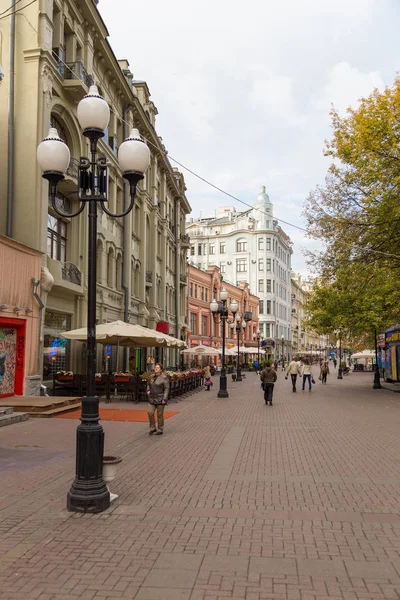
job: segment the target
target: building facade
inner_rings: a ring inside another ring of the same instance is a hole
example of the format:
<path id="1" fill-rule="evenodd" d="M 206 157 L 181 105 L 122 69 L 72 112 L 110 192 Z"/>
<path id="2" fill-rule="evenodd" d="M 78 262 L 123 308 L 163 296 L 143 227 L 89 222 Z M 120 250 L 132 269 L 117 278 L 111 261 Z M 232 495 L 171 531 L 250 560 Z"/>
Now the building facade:
<path id="1" fill-rule="evenodd" d="M 307 294 L 309 289 L 309 284 L 298 274 L 292 272 L 291 277 L 291 296 L 292 306 L 291 310 L 292 326 L 292 355 L 304 355 L 308 354 L 312 356 L 325 357 L 329 357 L 329 336 L 320 335 L 313 331 L 308 327 L 305 319 L 306 313 Z"/>
<path id="2" fill-rule="evenodd" d="M 246 283 L 253 294 L 259 297 L 259 325 L 261 333 L 269 344 L 266 348 L 267 354 L 274 355 L 284 339 L 285 353 L 290 354 L 292 335 L 291 300 L 290 281 L 292 246 L 290 239 L 273 217 L 273 207 L 263 185 L 252 208 L 244 212 L 237 212 L 234 207 L 226 207 L 209 217 L 202 217 L 187 224 L 187 231 L 190 237 L 190 263 L 205 270 L 212 265 L 217 265 L 224 279 L 236 286 Z"/>
<path id="3" fill-rule="evenodd" d="M 19 395 L 39 395 L 41 379 L 38 375 L 40 359 L 38 352 L 39 342 L 41 335 L 41 322 L 42 304 L 37 294 L 37 289 L 41 273 L 41 253 L 16 242 L 9 238 L 0 235 L 0 397 Z"/>
<path id="4" fill-rule="evenodd" d="M 75 219 L 59 218 L 48 204 L 48 182 L 43 180 L 36 159 L 36 147 L 53 125 L 71 150 L 71 161 L 65 178 L 58 186 L 58 207 L 67 211 L 77 207 L 77 181 L 79 157 L 88 155 L 88 141 L 82 136 L 76 114 L 77 104 L 94 82 L 110 107 L 111 117 L 104 137 L 99 143 L 99 153 L 107 159 L 109 174 L 109 208 L 119 212 L 128 198 L 129 190 L 120 170 L 117 159 L 118 147 L 134 126 L 147 141 L 151 152 L 151 163 L 143 181 L 139 184 L 133 212 L 123 219 L 111 219 L 99 209 L 98 216 L 97 273 L 97 318 L 100 323 L 120 319 L 154 328 L 160 323 L 172 336 L 181 337 L 185 323 L 186 289 L 186 253 L 189 246 L 185 230 L 185 221 L 190 209 L 186 196 L 183 176 L 170 165 L 165 147 L 155 128 L 157 110 L 145 81 L 135 81 L 126 60 L 118 62 L 107 40 L 108 33 L 94 0 L 40 0 L 24 9 L 15 15 L 15 89 L 9 104 L 3 103 L 0 108 L 0 203 L 6 218 L 0 222 L 0 233 L 40 252 L 42 259 L 39 293 L 45 306 L 41 316 L 43 333 L 39 350 L 42 360 L 40 370 L 45 379 L 61 368 L 83 373 L 85 366 L 85 347 L 81 344 L 69 341 L 64 352 L 57 351 L 61 331 L 86 325 L 87 304 L 87 210 Z M 12 73 L 6 70 L 11 61 L 9 19 L 2 19 L 0 25 L 2 58 L 5 77 L 1 84 L 4 99 L 9 96 Z M 102 368 L 104 353 L 99 347 L 98 370 Z M 58 359 L 49 362 L 48 356 L 54 350 Z M 11 124 L 12 136 L 7 141 L 7 128 Z M 176 363 L 176 357 L 169 356 L 167 364 Z M 137 352 L 137 361 L 143 363 L 145 359 Z"/>
<path id="5" fill-rule="evenodd" d="M 258 297 L 251 294 L 247 281 L 235 286 L 226 281 L 222 275 L 218 266 L 212 265 L 205 270 L 200 269 L 192 265 L 188 265 L 187 275 L 189 280 L 187 288 L 188 294 L 188 325 L 187 340 L 189 348 L 201 344 L 217 348 L 222 348 L 222 335 L 221 324 L 215 324 L 210 308 L 210 303 L 214 298 L 219 301 L 221 289 L 225 288 L 229 295 L 228 306 L 233 299 L 239 304 L 238 312 L 242 318 L 246 318 L 246 327 L 242 329 L 240 336 L 240 343 L 250 347 L 258 344 L 254 341 L 259 325 L 258 309 L 259 301 Z M 237 345 L 237 334 L 226 324 L 226 347 L 232 347 Z M 228 321 L 234 321 L 232 313 Z"/>

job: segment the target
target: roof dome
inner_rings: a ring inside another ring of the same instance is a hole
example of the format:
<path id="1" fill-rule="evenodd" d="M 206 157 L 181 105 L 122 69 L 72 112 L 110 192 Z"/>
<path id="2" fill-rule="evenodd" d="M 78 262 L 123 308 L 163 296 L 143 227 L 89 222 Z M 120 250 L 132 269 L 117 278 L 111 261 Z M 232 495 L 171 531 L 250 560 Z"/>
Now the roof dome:
<path id="1" fill-rule="evenodd" d="M 260 191 L 257 197 L 256 204 L 263 204 L 270 203 L 269 197 L 267 193 L 266 192 L 266 188 L 263 184 L 263 186 L 261 186 Z"/>

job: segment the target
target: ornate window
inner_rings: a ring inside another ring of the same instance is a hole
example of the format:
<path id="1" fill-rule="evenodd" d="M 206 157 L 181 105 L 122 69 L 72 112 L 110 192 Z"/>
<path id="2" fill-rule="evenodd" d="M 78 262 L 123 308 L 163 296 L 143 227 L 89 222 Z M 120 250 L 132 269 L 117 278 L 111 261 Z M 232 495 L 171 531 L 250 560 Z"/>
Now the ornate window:
<path id="1" fill-rule="evenodd" d="M 47 255 L 53 259 L 65 263 L 66 261 L 67 229 L 67 224 L 59 218 L 55 217 L 48 213 L 47 245 Z"/>

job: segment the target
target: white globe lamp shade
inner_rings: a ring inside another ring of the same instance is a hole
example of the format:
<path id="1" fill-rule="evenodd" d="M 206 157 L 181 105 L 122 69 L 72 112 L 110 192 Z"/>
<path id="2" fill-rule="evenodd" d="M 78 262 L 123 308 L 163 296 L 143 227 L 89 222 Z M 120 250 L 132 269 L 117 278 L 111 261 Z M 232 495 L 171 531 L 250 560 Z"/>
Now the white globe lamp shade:
<path id="1" fill-rule="evenodd" d="M 80 125 L 83 131 L 92 129 L 104 131 L 108 126 L 110 118 L 110 111 L 108 103 L 100 96 L 97 86 L 91 85 L 88 93 L 79 103 L 77 109 L 77 117 Z"/>
<path id="2" fill-rule="evenodd" d="M 218 302 L 214 299 L 213 300 L 210 304 L 210 309 L 212 313 L 214 313 L 218 312 L 218 308 L 219 308 Z"/>
<path id="3" fill-rule="evenodd" d="M 48 135 L 39 145 L 37 149 L 37 161 L 43 173 L 50 172 L 65 173 L 70 163 L 70 152 L 68 147 L 61 139 L 58 134 L 57 129 L 50 127 Z"/>
<path id="4" fill-rule="evenodd" d="M 236 317 L 236 321 L 239 323 L 241 319 L 241 318 L 240 314 L 237 314 Z"/>
<path id="5" fill-rule="evenodd" d="M 228 298 L 228 293 L 226 289 L 224 288 L 221 290 L 220 297 L 222 301 L 226 301 Z"/>
<path id="6" fill-rule="evenodd" d="M 260 330 L 257 330 L 257 336 L 260 336 Z"/>
<path id="7" fill-rule="evenodd" d="M 129 136 L 121 145 L 118 152 L 118 159 L 122 173 L 135 172 L 143 174 L 146 172 L 150 162 L 150 152 L 148 146 L 143 142 L 137 129 L 132 129 Z"/>
<path id="8" fill-rule="evenodd" d="M 230 304 L 230 309 L 233 314 L 235 314 L 237 312 L 238 308 L 238 302 L 237 304 L 236 300 L 232 300 L 232 302 Z"/>
<path id="9" fill-rule="evenodd" d="M 233 323 L 232 321 L 229 325 L 232 330 L 234 329 L 235 325 L 234 321 Z"/>
<path id="10" fill-rule="evenodd" d="M 242 324 L 242 328 L 246 328 L 246 324 L 247 325 L 245 320 L 243 320 L 241 326 Z"/>

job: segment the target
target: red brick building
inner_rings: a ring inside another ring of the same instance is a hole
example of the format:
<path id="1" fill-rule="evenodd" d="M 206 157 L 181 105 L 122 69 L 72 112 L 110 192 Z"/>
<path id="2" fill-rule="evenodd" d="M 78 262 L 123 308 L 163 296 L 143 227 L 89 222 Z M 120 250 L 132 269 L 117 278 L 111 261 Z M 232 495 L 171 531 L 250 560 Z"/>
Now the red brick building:
<path id="1" fill-rule="evenodd" d="M 187 341 L 189 348 L 201 344 L 218 348 L 222 347 L 222 324 L 215 324 L 210 309 L 210 303 L 214 298 L 219 301 L 221 289 L 225 288 L 229 295 L 227 303 L 229 308 L 230 301 L 235 299 L 239 306 L 238 313 L 243 317 L 245 313 L 251 313 L 251 317 L 241 335 L 241 343 L 246 346 L 255 346 L 254 334 L 258 329 L 258 312 L 259 298 L 250 293 L 248 283 L 243 282 L 237 287 L 223 280 L 218 266 L 209 266 L 206 272 L 189 264 L 187 271 L 187 288 L 188 292 L 187 305 L 188 328 Z M 236 346 L 237 341 L 236 332 L 226 325 L 226 347 Z M 229 321 L 233 320 L 234 315 L 230 314 Z"/>

